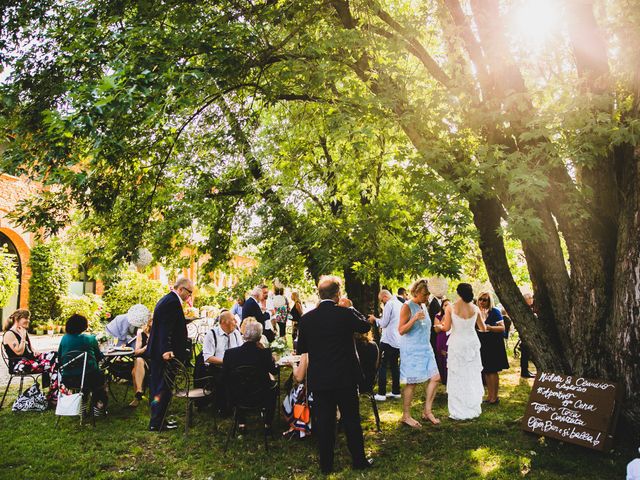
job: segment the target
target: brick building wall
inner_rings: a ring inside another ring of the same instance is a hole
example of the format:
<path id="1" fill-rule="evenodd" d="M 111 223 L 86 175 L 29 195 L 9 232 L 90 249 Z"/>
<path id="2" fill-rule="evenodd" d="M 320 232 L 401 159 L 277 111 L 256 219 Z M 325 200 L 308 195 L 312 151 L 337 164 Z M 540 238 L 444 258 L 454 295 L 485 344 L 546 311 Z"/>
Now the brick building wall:
<path id="1" fill-rule="evenodd" d="M 29 280 L 31 276 L 31 272 L 28 266 L 30 254 L 30 250 L 34 244 L 34 234 L 26 231 L 13 223 L 6 215 L 13 210 L 19 201 L 28 197 L 40 190 L 39 184 L 4 174 L 0 174 L 0 231 L 9 238 L 16 248 L 18 253 L 21 266 L 21 281 L 19 297 L 19 308 L 27 308 L 29 295 Z"/>

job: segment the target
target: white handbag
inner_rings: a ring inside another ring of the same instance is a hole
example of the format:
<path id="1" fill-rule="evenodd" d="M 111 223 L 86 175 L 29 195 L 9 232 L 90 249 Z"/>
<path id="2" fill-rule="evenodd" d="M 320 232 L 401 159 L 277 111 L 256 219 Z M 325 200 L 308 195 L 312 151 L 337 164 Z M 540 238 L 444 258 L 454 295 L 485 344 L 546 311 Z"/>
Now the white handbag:
<path id="1" fill-rule="evenodd" d="M 81 415 L 82 407 L 82 401 L 83 395 L 82 391 L 83 387 L 87 358 L 87 353 L 83 352 L 84 358 L 82 373 L 80 391 L 74 394 L 61 394 L 59 391 L 55 415 L 62 416 L 77 416 Z M 67 363 L 73 362 L 77 357 Z"/>

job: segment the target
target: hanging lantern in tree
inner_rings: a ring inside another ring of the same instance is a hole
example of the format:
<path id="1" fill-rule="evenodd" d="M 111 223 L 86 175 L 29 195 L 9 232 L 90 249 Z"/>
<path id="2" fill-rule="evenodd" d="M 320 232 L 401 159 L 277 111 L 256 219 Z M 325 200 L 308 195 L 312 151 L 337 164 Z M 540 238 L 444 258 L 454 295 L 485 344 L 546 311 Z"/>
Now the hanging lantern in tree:
<path id="1" fill-rule="evenodd" d="M 446 278 L 440 277 L 432 277 L 428 279 L 428 286 L 429 290 L 433 295 L 438 296 L 445 296 L 447 292 L 448 288 L 448 282 Z"/>
<path id="2" fill-rule="evenodd" d="M 153 260 L 153 256 L 149 250 L 145 248 L 139 248 L 136 253 L 134 264 L 137 268 L 141 269 L 146 267 L 146 266 L 150 265 Z"/>

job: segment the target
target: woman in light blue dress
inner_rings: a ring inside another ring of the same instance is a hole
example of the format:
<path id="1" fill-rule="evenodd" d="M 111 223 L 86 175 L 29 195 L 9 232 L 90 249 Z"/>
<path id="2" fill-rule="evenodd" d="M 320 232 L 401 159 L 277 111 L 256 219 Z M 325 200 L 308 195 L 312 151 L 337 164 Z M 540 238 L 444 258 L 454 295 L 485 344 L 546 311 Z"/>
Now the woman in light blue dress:
<path id="1" fill-rule="evenodd" d="M 440 377 L 434 353 L 430 341 L 431 321 L 424 305 L 428 299 L 429 293 L 427 279 L 420 279 L 413 284 L 410 291 L 412 298 L 401 307 L 399 326 L 400 340 L 400 371 L 401 383 L 405 384 L 403 391 L 403 414 L 401 422 L 413 428 L 420 428 L 421 424 L 411 416 L 411 404 L 414 391 L 417 384 L 428 382 L 425 387 L 425 404 L 422 416 L 422 420 L 427 420 L 436 425 L 441 422 L 432 414 L 432 407 Z"/>

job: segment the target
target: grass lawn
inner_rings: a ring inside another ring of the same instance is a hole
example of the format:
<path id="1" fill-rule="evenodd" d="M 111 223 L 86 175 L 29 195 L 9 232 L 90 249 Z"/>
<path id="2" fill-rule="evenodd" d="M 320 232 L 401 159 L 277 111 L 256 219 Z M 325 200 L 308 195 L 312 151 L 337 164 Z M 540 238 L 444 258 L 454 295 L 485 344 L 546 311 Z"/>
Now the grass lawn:
<path id="1" fill-rule="evenodd" d="M 229 420 L 220 421 L 216 432 L 212 420 L 205 414 L 196 414 L 194 427 L 186 439 L 181 430 L 158 434 L 147 432 L 148 410 L 146 404 L 134 410 L 115 402 L 111 403 L 109 417 L 97 419 L 95 429 L 89 425 L 80 427 L 77 418 L 63 418 L 56 430 L 54 412 L 17 414 L 11 412 L 10 407 L 16 391 L 0 412 L 0 443 L 3 453 L 0 457 L 0 478 L 14 479 L 89 478 L 137 479 L 141 478 L 236 479 L 255 478 L 259 479 L 320 478 L 314 439 L 286 440 L 279 436 L 285 425 L 278 420 L 269 453 L 265 453 L 259 431 L 252 428 L 244 437 L 233 439 L 228 454 L 223 453 L 224 440 L 230 424 Z M 419 431 L 401 427 L 398 422 L 401 414 L 400 400 L 379 403 L 383 429 L 381 434 L 376 433 L 370 406 L 364 397 L 361 403 L 366 451 L 375 458 L 375 468 L 365 473 L 352 471 L 344 435 L 338 437 L 335 472 L 330 478 L 380 478 L 487 479 L 597 479 L 624 478 L 626 465 L 634 456 L 635 446 L 619 447 L 612 454 L 603 454 L 547 439 L 543 440 L 522 432 L 518 421 L 523 413 L 532 381 L 520 380 L 515 367 L 501 376 L 501 402 L 499 406 L 486 407 L 479 420 L 457 423 L 447 419 L 445 387 L 440 387 L 434 410 L 443 422 L 439 427 L 426 426 Z M 183 402 L 177 399 L 172 406 L 172 413 L 183 414 Z M 423 403 L 418 398 L 414 402 L 414 415 L 418 419 Z"/>

